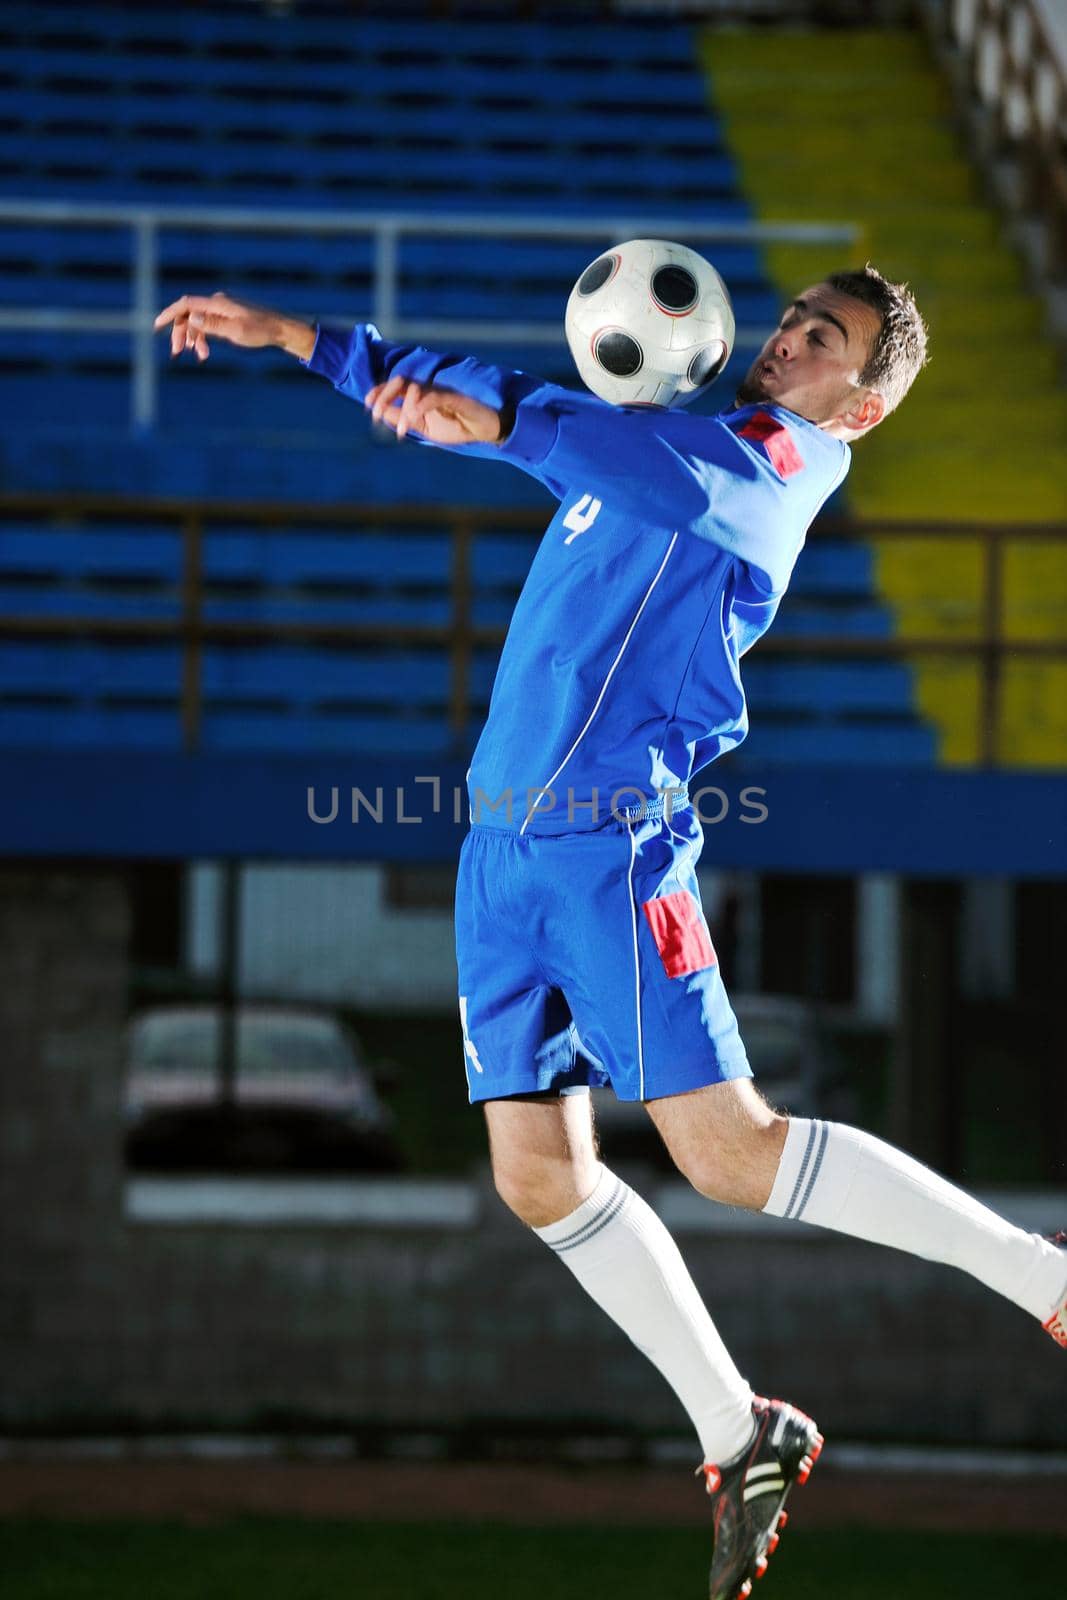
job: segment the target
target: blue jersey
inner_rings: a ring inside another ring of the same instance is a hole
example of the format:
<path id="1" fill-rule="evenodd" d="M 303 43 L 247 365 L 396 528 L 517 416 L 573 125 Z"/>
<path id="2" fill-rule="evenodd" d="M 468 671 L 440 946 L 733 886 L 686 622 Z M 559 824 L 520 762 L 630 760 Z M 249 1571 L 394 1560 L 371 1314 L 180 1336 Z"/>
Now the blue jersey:
<path id="1" fill-rule="evenodd" d="M 848 473 L 850 448 L 791 411 L 762 401 L 706 417 L 649 407 L 619 407 L 520 373 L 386 341 L 368 324 L 345 336 L 321 327 L 308 365 L 360 402 L 371 386 L 394 374 L 453 388 L 515 417 L 503 444 L 455 447 L 490 459 L 510 461 L 542 482 L 561 501 L 532 562 L 508 630 L 484 727 L 468 775 L 472 819 L 487 826 L 546 836 L 602 827 L 615 813 L 684 789 L 697 771 L 742 741 L 749 727 L 739 661 L 772 622 L 813 518 Z"/>

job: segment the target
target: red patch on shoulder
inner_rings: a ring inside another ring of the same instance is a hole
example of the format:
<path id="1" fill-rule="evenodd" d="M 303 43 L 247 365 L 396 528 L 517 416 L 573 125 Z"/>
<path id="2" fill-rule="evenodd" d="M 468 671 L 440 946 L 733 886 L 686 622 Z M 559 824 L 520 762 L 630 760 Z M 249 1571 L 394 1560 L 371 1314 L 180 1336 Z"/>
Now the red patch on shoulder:
<path id="1" fill-rule="evenodd" d="M 783 479 L 803 469 L 805 464 L 788 429 L 765 412 L 757 411 L 738 431 L 739 437 L 748 438 L 763 445 L 772 465 Z"/>

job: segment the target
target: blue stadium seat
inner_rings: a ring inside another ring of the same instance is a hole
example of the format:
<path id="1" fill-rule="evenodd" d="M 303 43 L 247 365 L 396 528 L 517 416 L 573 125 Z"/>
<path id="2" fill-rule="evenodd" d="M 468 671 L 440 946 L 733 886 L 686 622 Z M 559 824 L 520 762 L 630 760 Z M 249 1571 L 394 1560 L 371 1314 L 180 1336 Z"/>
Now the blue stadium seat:
<path id="1" fill-rule="evenodd" d="M 800 659 L 756 654 L 746 665 L 744 679 L 749 703 L 755 719 L 820 707 L 829 716 L 865 713 L 908 715 L 914 703 L 912 673 L 906 665 L 890 661 L 840 660 L 829 662 L 806 662 Z"/>
<path id="2" fill-rule="evenodd" d="M 588 240 L 516 239 L 405 236 L 399 243 L 404 269 L 429 278 L 453 279 L 456 275 L 492 281 L 534 281 L 546 285 L 569 285 L 588 262 L 612 242 L 599 227 L 591 224 Z M 731 285 L 742 283 L 766 289 L 765 275 L 755 248 L 746 244 L 724 243 L 706 247 Z"/>
<path id="3" fill-rule="evenodd" d="M 216 622 L 296 623 L 312 620 L 323 625 L 370 624 L 400 626 L 411 625 L 445 627 L 451 620 L 451 604 L 447 594 L 411 594 L 395 591 L 340 598 L 278 595 L 269 592 L 248 596 L 209 597 L 204 601 L 203 614 L 206 620 Z M 507 605 L 507 617 L 500 608 L 492 617 L 474 616 L 479 626 L 505 625 L 514 603 L 512 599 Z"/>
<path id="4" fill-rule="evenodd" d="M 37 574 L 49 580 L 85 579 L 114 576 L 129 581 L 177 581 L 180 574 L 181 543 L 177 529 L 142 525 L 133 530 L 98 530 L 73 532 L 49 527 L 21 529 L 6 525 L 0 543 L 0 579 Z"/>
<path id="5" fill-rule="evenodd" d="M 874 585 L 873 555 L 870 546 L 855 540 L 848 541 L 815 538 L 809 539 L 794 571 L 790 586 L 790 604 L 795 605 L 798 596 L 818 595 L 826 597 L 863 598 L 870 594 Z"/>
<path id="6" fill-rule="evenodd" d="M 591 191 L 624 193 L 636 183 L 672 195 L 688 187 L 696 194 L 730 196 L 735 179 L 731 159 L 695 148 L 687 158 L 674 157 L 667 168 L 659 153 L 620 149 L 588 154 L 552 173 L 542 151 L 441 148 L 440 144 L 405 150 L 391 159 L 380 149 L 355 146 L 340 148 L 315 143 L 271 144 L 252 139 L 215 142 L 176 132 L 166 137 L 149 137 L 118 128 L 88 140 L 83 132 L 17 132 L 5 134 L 3 162 L 15 170 L 45 174 L 77 168 L 113 182 L 139 178 L 151 170 L 198 173 L 234 188 L 295 180 L 304 191 L 343 183 L 350 188 L 418 189 L 435 183 L 457 189 L 509 192 L 520 185 L 538 184 L 550 192 Z"/>
<path id="7" fill-rule="evenodd" d="M 288 708 L 345 704 L 365 710 L 380 707 L 402 719 L 414 707 L 443 711 L 449 696 L 449 663 L 441 648 L 418 652 L 385 648 L 365 649 L 359 654 L 275 642 L 261 647 L 211 644 L 204 652 L 202 684 L 207 703 L 272 701 Z"/>
<path id="8" fill-rule="evenodd" d="M 317 139 L 336 147 L 367 145 L 387 157 L 401 150 L 447 145 L 469 152 L 471 145 L 470 129 L 461 100 L 421 106 L 414 126 L 409 106 L 367 97 L 322 101 L 313 97 L 289 99 L 283 121 L 269 125 L 254 103 L 229 98 L 224 89 L 212 93 L 195 84 L 182 84 L 164 99 L 133 86 L 108 107 L 108 123 L 100 123 L 99 91 L 90 81 L 63 87 L 13 86 L 5 91 L 5 121 L 25 132 L 69 131 L 78 126 L 96 128 L 104 138 L 115 132 L 148 139 L 169 134 L 219 140 L 244 137 L 293 146 Z M 547 161 L 561 155 L 627 148 L 633 131 L 622 118 L 607 124 L 601 112 L 574 106 L 554 107 L 550 126 L 538 127 L 536 139 L 531 138 L 530 111 L 508 103 L 484 107 L 479 118 L 478 143 L 484 149 L 519 146 L 538 149 Z M 684 161 L 725 151 L 723 131 L 709 110 L 695 129 L 689 108 L 680 107 L 676 116 L 656 115 L 642 131 L 642 149 L 667 159 Z"/>
<path id="9" fill-rule="evenodd" d="M 442 588 L 448 586 L 451 562 L 451 541 L 446 533 L 420 534 L 397 528 L 388 534 L 270 533 L 259 528 L 242 533 L 209 530 L 204 541 L 203 568 L 207 583 L 238 577 L 265 584 L 286 585 L 327 582 L 352 586 L 362 583 L 380 589 L 417 584 Z"/>
<path id="10" fill-rule="evenodd" d="M 275 713 L 265 710 L 257 714 L 249 711 L 209 711 L 204 715 L 202 735 L 203 748 L 291 751 L 337 751 L 350 754 L 361 752 L 408 754 L 415 750 L 424 758 L 454 753 L 457 742 L 464 753 L 474 747 L 470 733 L 458 741 L 440 717 L 381 715 L 339 715 L 332 718 L 279 720 Z"/>
<path id="11" fill-rule="evenodd" d="M 5 170 L 0 162 L 4 191 L 13 199 L 47 198 L 119 204 L 278 207 L 337 212 L 396 209 L 417 210 L 436 215 L 474 212 L 525 216 L 550 210 L 558 217 L 587 219 L 593 208 L 609 218 L 634 205 L 633 192 L 622 177 L 593 196 L 583 189 L 563 189 L 546 174 L 501 186 L 469 181 L 463 173 L 409 182 L 403 171 L 391 172 L 386 166 L 371 174 L 351 175 L 342 170 L 327 181 L 303 180 L 291 171 L 266 182 L 255 169 L 234 182 L 219 178 L 190 155 L 179 170 L 146 157 L 142 171 L 118 176 L 102 174 L 88 160 L 76 168 L 34 174 L 13 163 Z M 745 223 L 752 218 L 747 202 L 712 183 L 662 187 L 656 198 L 656 215 L 668 209 L 682 228 L 686 219 Z"/>
<path id="12" fill-rule="evenodd" d="M 49 579 L 35 586 L 0 583 L 0 612 L 6 615 L 34 618 L 70 618 L 90 622 L 97 619 L 112 618 L 119 620 L 175 620 L 181 616 L 181 602 L 177 594 L 141 593 L 133 595 L 116 590 L 90 590 L 78 585 L 66 586 Z"/>
<path id="13" fill-rule="evenodd" d="M 886 607 L 872 598 L 850 605 L 831 605 L 814 601 L 807 602 L 799 595 L 789 594 L 775 620 L 774 627 L 776 635 L 794 638 L 844 634 L 865 639 L 890 639 L 894 633 L 892 617 Z M 803 556 L 797 570 L 803 563 Z"/>
<path id="14" fill-rule="evenodd" d="M 613 61 L 628 60 L 643 68 L 692 70 L 692 41 L 686 29 L 666 29 L 654 22 L 611 32 L 610 52 L 606 52 L 603 26 L 584 17 L 560 18 L 549 31 L 537 23 L 506 19 L 506 36 L 491 18 L 465 17 L 461 31 L 448 19 L 404 15 L 354 18 L 342 11 L 336 14 L 265 15 L 261 9 L 182 12 L 180 24 L 172 11 L 147 8 L 80 7 L 77 12 L 50 4 L 11 0 L 4 12 L 5 27 L 14 37 L 50 43 L 76 35 L 82 48 L 106 50 L 154 41 L 175 52 L 235 46 L 283 51 L 291 60 L 296 53 L 327 49 L 331 55 L 370 58 L 397 55 L 406 61 L 421 56 L 477 58 L 513 54 L 524 60 L 575 61 L 583 65 L 608 53 Z"/>
<path id="15" fill-rule="evenodd" d="M 895 767 L 932 765 L 937 759 L 937 737 L 934 729 L 910 718 L 871 720 L 851 719 L 776 722 L 761 720 L 737 751 L 736 762 L 742 766 L 804 765 L 833 766 L 865 765 Z"/>
<path id="16" fill-rule="evenodd" d="M 168 750 L 181 748 L 180 726 L 174 712 L 168 709 L 133 707 L 29 707 L 9 706 L 0 701 L 0 746 L 20 746 L 74 749 L 99 748 Z"/>
<path id="17" fill-rule="evenodd" d="M 103 74 L 116 86 L 163 84 L 171 90 L 180 77 L 183 55 L 194 68 L 199 89 L 222 86 L 230 93 L 270 90 L 302 97 L 322 91 L 412 102 L 485 99 L 542 104 L 667 106 L 677 115 L 680 107 L 702 113 L 706 103 L 705 84 L 697 71 L 669 73 L 614 62 L 603 56 L 595 74 L 579 59 L 568 69 L 558 62 L 548 73 L 536 62 L 527 68 L 517 50 L 509 53 L 504 70 L 446 55 L 438 81 L 430 88 L 425 64 L 404 59 L 376 63 L 372 55 L 361 63 L 331 55 L 326 59 L 303 57 L 298 66 L 284 50 L 272 55 L 207 50 L 182 51 L 180 36 L 154 50 L 126 54 L 102 48 L 16 44 L 5 47 L 5 68 L 26 83 L 40 84 L 65 80 L 87 83 Z M 372 76 L 366 68 L 379 68 Z"/>

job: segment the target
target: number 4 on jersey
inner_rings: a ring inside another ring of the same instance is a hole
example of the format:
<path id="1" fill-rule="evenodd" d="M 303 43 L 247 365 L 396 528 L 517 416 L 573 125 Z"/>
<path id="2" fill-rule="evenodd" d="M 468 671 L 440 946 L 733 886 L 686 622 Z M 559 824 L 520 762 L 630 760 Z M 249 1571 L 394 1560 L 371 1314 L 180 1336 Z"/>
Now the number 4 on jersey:
<path id="1" fill-rule="evenodd" d="M 571 544 L 578 535 L 588 530 L 595 521 L 602 507 L 602 502 L 587 493 L 583 495 L 569 511 L 564 519 L 563 525 L 572 531 L 564 541 L 565 546 Z"/>

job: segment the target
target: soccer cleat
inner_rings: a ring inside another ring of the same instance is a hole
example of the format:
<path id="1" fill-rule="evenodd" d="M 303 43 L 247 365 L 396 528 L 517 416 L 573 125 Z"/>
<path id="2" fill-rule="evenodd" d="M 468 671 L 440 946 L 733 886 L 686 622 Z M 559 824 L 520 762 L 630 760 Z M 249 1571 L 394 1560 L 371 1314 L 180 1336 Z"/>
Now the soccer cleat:
<path id="1" fill-rule="evenodd" d="M 1060 1303 L 1051 1316 L 1043 1325 L 1045 1329 L 1061 1348 L 1067 1349 L 1067 1291 L 1065 1291 Z M 1051 1237 L 1050 1243 L 1067 1250 L 1067 1231 L 1061 1230 Z"/>
<path id="2" fill-rule="evenodd" d="M 710 1600 L 748 1600 L 754 1581 L 763 1576 L 789 1517 L 782 1505 L 794 1483 L 805 1483 L 821 1453 L 824 1441 L 813 1420 L 785 1402 L 755 1397 L 752 1408 L 756 1427 L 756 1438 L 736 1460 L 722 1468 L 707 1462 L 697 1469 L 713 1502 L 714 1545 L 709 1584 Z"/>

